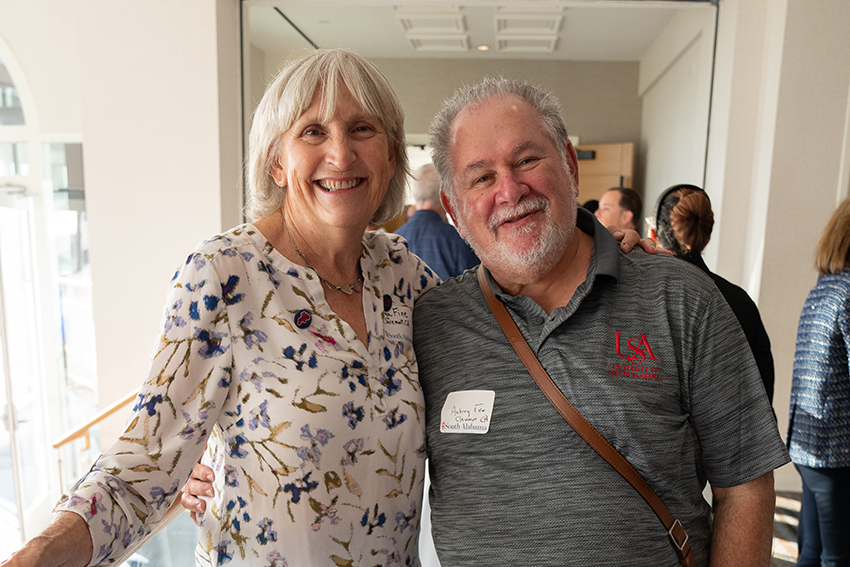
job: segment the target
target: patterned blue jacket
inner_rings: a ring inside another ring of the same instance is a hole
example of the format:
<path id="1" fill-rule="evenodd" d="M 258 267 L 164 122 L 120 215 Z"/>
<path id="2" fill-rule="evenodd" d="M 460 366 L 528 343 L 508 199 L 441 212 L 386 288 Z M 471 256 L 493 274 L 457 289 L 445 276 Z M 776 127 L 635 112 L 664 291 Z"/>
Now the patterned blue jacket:
<path id="1" fill-rule="evenodd" d="M 799 322 L 794 363 L 787 442 L 792 461 L 798 464 L 815 468 L 834 468 L 850 466 L 850 321 L 847 316 L 850 305 L 850 271 L 837 274 L 821 275 L 806 299 Z"/>

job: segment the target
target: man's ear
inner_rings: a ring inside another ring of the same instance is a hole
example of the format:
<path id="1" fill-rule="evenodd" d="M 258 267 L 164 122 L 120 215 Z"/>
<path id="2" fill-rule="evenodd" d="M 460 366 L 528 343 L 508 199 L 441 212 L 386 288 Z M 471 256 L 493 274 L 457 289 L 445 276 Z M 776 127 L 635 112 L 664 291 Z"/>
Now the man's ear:
<path id="1" fill-rule="evenodd" d="M 460 225 L 457 220 L 457 217 L 455 211 L 452 206 L 451 201 L 446 194 L 444 190 L 441 189 L 440 194 L 440 200 L 443 207 L 446 212 L 450 217 L 459 234 L 464 238 L 464 235 L 461 231 Z"/>
<path id="2" fill-rule="evenodd" d="M 579 181 L 579 177 L 577 161 L 578 161 L 576 151 L 571 142 L 567 140 L 566 155 L 567 162 L 570 168 L 570 173 L 575 183 L 575 189 L 578 193 Z"/>
<path id="3" fill-rule="evenodd" d="M 637 230 L 636 224 L 634 221 L 634 216 L 633 212 L 629 210 L 626 210 L 622 212 L 623 216 L 623 217 L 626 224 L 630 224 Z"/>

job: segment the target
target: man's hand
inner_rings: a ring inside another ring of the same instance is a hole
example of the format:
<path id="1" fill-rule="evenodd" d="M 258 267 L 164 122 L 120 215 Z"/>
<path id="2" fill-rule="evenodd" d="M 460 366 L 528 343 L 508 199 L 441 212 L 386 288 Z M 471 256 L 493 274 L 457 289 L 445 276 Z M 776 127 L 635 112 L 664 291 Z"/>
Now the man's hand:
<path id="1" fill-rule="evenodd" d="M 628 253 L 633 249 L 635 245 L 639 245 L 644 251 L 650 254 L 662 253 L 670 255 L 672 253 L 662 248 L 657 247 L 655 241 L 649 237 L 641 239 L 639 233 L 630 229 L 624 231 L 613 227 L 608 227 L 615 239 L 620 243 L 620 247 L 623 252 Z"/>
<path id="2" fill-rule="evenodd" d="M 191 517 L 196 525 L 200 525 L 199 518 L 199 514 L 204 514 L 206 507 L 206 502 L 198 496 L 205 496 L 210 497 L 214 496 L 214 488 L 212 483 L 215 477 L 212 469 L 198 462 L 194 468 L 187 483 L 183 487 L 180 502 L 182 506 L 191 512 Z"/>
<path id="3" fill-rule="evenodd" d="M 88 527 L 84 519 L 76 513 L 68 511 L 63 511 L 56 514 L 51 522 L 43 532 L 32 539 L 22 548 L 0 564 L 3 567 L 82 567 L 91 562 L 93 547 Z"/>

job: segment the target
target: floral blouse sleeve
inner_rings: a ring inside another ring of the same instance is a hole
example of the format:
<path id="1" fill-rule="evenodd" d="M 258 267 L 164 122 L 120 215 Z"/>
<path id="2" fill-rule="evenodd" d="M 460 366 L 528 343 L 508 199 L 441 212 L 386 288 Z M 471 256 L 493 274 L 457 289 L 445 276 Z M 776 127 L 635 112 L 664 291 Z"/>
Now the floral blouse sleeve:
<path id="1" fill-rule="evenodd" d="M 188 257 L 171 282 L 161 332 L 147 377 L 138 394 L 128 426 L 117 442 L 97 460 L 91 470 L 60 501 L 57 510 L 69 510 L 81 515 L 89 525 L 94 546 L 91 565 L 121 561 L 125 548 L 148 534 L 166 512 L 204 450 L 208 436 L 227 397 L 231 380 L 231 336 L 226 306 L 243 299 L 236 287 L 244 274 L 232 273 L 221 279 L 203 253 L 194 253 Z"/>

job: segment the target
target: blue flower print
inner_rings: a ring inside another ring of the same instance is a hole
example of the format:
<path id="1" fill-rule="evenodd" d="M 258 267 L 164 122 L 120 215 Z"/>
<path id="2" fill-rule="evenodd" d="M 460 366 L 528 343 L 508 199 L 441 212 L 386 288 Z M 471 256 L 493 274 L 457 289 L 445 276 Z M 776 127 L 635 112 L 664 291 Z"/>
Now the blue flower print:
<path id="1" fill-rule="evenodd" d="M 357 425 L 357 424 L 363 420 L 365 416 L 365 412 L 362 406 L 354 408 L 354 403 L 350 401 L 343 406 L 343 417 L 347 417 L 349 422 L 348 425 L 353 430 Z"/>
<path id="2" fill-rule="evenodd" d="M 257 536 L 257 540 L 261 545 L 265 545 L 269 542 L 277 541 L 277 533 L 271 529 L 273 525 L 273 521 L 268 518 L 264 518 L 258 525 L 261 531 Z"/>
<path id="3" fill-rule="evenodd" d="M 289 565 L 285 558 L 281 557 L 279 551 L 274 551 L 267 556 L 266 560 L 269 564 L 265 567 L 289 567 Z"/>
<path id="4" fill-rule="evenodd" d="M 401 512 L 397 512 L 395 517 L 396 523 L 399 527 L 399 531 L 403 533 L 407 527 L 411 526 L 411 523 L 416 516 L 416 509 L 415 505 L 411 505 L 408 514 Z"/>
<path id="5" fill-rule="evenodd" d="M 396 373 L 394 366 L 391 366 L 382 377 L 380 381 L 384 387 L 388 396 L 391 396 L 400 390 L 401 386 L 401 380 L 397 379 L 393 379 Z"/>
<path id="6" fill-rule="evenodd" d="M 307 348 L 307 344 L 303 343 L 297 351 L 291 346 L 286 347 L 283 352 L 284 357 L 288 359 L 293 360 L 296 364 L 295 369 L 302 372 L 305 362 L 309 368 L 316 368 L 318 362 L 316 354 L 312 353 L 310 357 L 306 361 L 302 358 Z"/>
<path id="7" fill-rule="evenodd" d="M 189 313 L 190 319 L 196 321 L 200 319 L 200 313 L 198 307 L 198 301 L 191 301 L 189 309 Z"/>
<path id="8" fill-rule="evenodd" d="M 151 498 L 157 509 L 160 509 L 163 505 L 168 497 L 176 493 L 179 487 L 179 483 L 175 482 L 167 492 L 164 488 L 157 486 L 153 487 L 150 492 Z"/>
<path id="9" fill-rule="evenodd" d="M 236 458 L 244 458 L 249 455 L 243 445 L 247 441 L 243 434 L 238 434 L 234 437 L 228 438 L 224 441 L 227 443 L 230 456 Z"/>
<path id="10" fill-rule="evenodd" d="M 261 261 L 256 264 L 259 271 L 264 272 L 268 274 L 269 280 L 277 289 L 280 285 L 280 280 L 276 277 L 277 271 L 273 264 Z"/>
<path id="11" fill-rule="evenodd" d="M 252 329 L 251 326 L 254 317 L 252 313 L 248 312 L 240 321 L 238 326 L 243 333 L 243 339 L 246 345 L 249 350 L 256 344 L 261 352 L 262 350 L 261 343 L 265 343 L 267 339 L 266 333 L 260 330 Z"/>
<path id="12" fill-rule="evenodd" d="M 217 565 L 222 565 L 231 561 L 233 557 L 233 553 L 228 553 L 227 546 L 231 543 L 231 540 L 222 540 L 216 547 L 216 553 L 218 557 Z"/>
<path id="13" fill-rule="evenodd" d="M 331 525 L 335 525 L 339 524 L 340 519 L 337 514 L 336 504 L 338 501 L 339 497 L 335 496 L 329 505 L 325 505 L 315 500 L 311 499 L 311 506 L 318 514 L 317 518 L 311 526 L 312 531 L 319 531 L 324 520 L 327 519 Z"/>
<path id="14" fill-rule="evenodd" d="M 199 254 L 195 254 L 189 258 L 193 261 L 195 269 L 198 271 L 202 270 L 206 265 L 206 260 L 203 255 Z"/>
<path id="15" fill-rule="evenodd" d="M 258 408 L 253 409 L 250 413 L 252 417 L 249 423 L 249 429 L 253 431 L 257 429 L 258 425 L 270 429 L 269 417 L 267 411 L 267 406 L 268 400 L 262 402 Z"/>
<path id="16" fill-rule="evenodd" d="M 226 283 L 221 283 L 222 297 L 226 305 L 233 305 L 242 301 L 244 294 L 234 294 L 236 287 L 240 280 L 238 276 L 234 275 L 230 275 Z"/>
<path id="17" fill-rule="evenodd" d="M 288 492 L 292 493 L 291 502 L 296 504 L 300 502 L 302 492 L 308 493 L 318 487 L 319 483 L 318 481 L 310 481 L 311 472 L 306 474 L 303 478 L 291 483 L 284 484 L 284 492 Z"/>
<path id="18" fill-rule="evenodd" d="M 357 463 L 358 458 L 358 454 L 362 452 L 364 441 L 362 438 L 349 440 L 343 447 L 343 449 L 346 453 L 347 456 L 342 458 L 340 462 L 341 465 L 353 465 Z"/>
<path id="19" fill-rule="evenodd" d="M 383 422 L 387 425 L 387 429 L 392 429 L 396 427 L 402 423 L 406 421 L 407 417 L 405 414 L 400 414 L 398 406 L 392 409 L 383 419 Z"/>
<path id="20" fill-rule="evenodd" d="M 193 337 L 200 340 L 204 343 L 199 349 L 198 354 L 204 358 L 209 359 L 223 354 L 230 347 L 222 348 L 222 339 L 226 337 L 226 333 L 217 333 L 202 329 L 196 329 Z"/>
<path id="21" fill-rule="evenodd" d="M 140 401 L 133 407 L 133 411 L 137 411 L 142 408 L 146 409 L 149 416 L 155 415 L 156 411 L 156 405 L 162 402 L 163 399 L 161 394 L 157 394 L 156 396 L 152 396 L 145 402 Z M 144 399 L 142 393 L 137 397 Z"/>
<path id="22" fill-rule="evenodd" d="M 305 424 L 301 430 L 301 439 L 308 442 L 309 445 L 300 447 L 296 450 L 296 454 L 302 461 L 302 467 L 309 461 L 317 468 L 320 468 L 321 451 L 318 446 L 325 446 L 334 435 L 328 431 L 320 428 L 315 436 L 311 433 L 309 424 Z"/>
<path id="23" fill-rule="evenodd" d="M 208 295 L 203 298 L 205 308 L 209 311 L 213 311 L 218 307 L 219 299 L 217 296 Z"/>
<path id="24" fill-rule="evenodd" d="M 224 469 L 225 471 L 225 479 L 224 481 L 226 486 L 237 487 L 239 486 L 238 477 L 238 472 L 233 466 L 229 465 L 225 465 Z"/>
<path id="25" fill-rule="evenodd" d="M 367 535 L 371 535 L 375 527 L 382 527 L 386 521 L 385 513 L 379 511 L 378 503 L 374 507 L 374 519 L 370 521 L 368 509 L 364 514 L 361 520 L 361 526 L 368 527 Z"/>
<path id="26" fill-rule="evenodd" d="M 167 315 L 165 325 L 165 332 L 170 331 L 174 327 L 183 327 L 186 325 L 186 321 L 178 314 L 183 305 L 183 299 L 178 299 L 171 307 L 169 311 L 169 315 Z"/>

